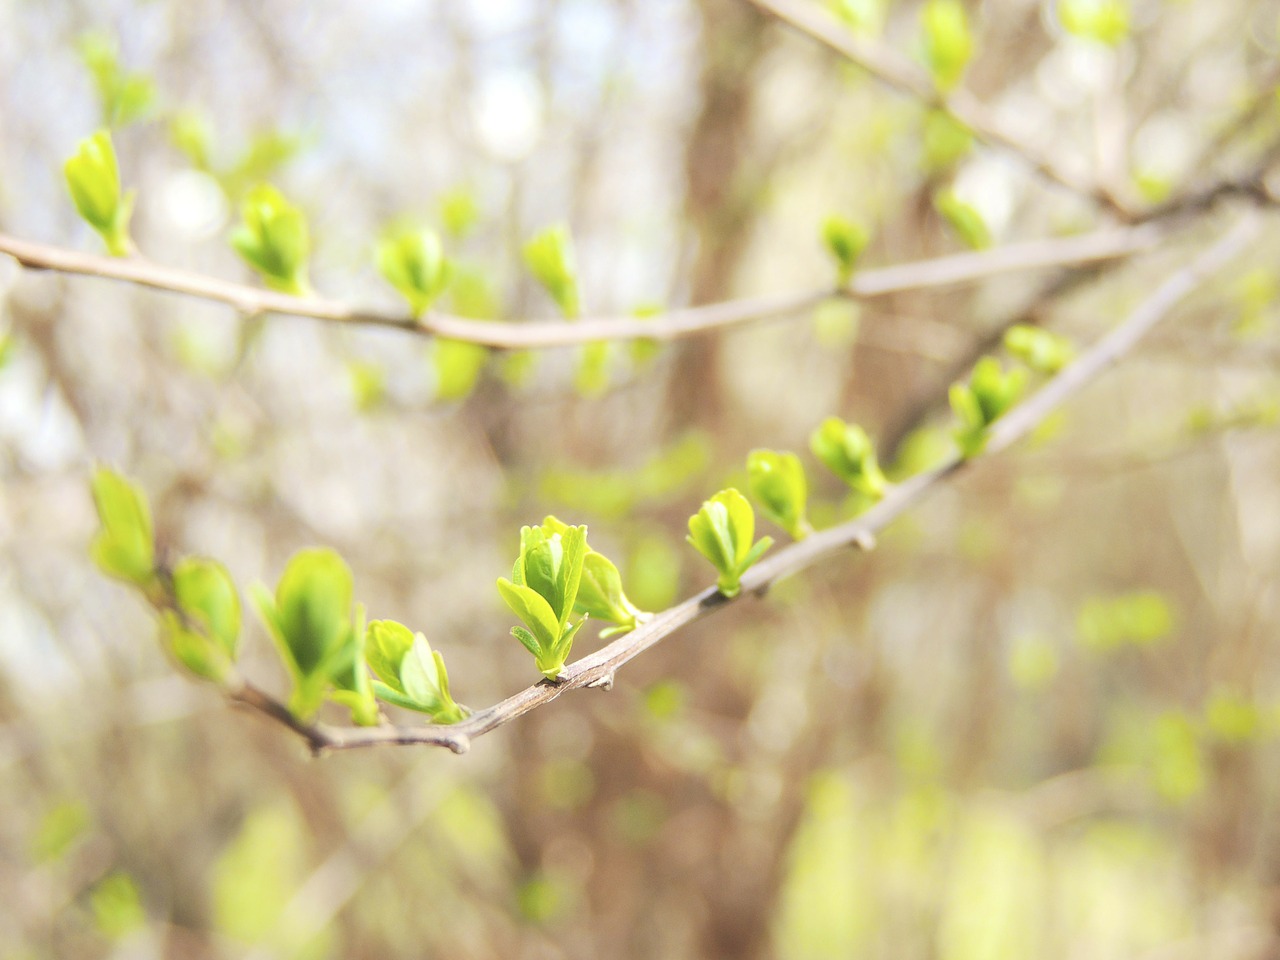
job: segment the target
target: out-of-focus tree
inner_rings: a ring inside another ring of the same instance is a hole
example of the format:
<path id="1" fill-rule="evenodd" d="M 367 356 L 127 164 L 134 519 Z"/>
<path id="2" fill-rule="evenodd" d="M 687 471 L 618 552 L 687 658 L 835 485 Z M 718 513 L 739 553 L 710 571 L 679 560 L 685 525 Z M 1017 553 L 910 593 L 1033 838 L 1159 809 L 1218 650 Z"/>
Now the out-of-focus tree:
<path id="1" fill-rule="evenodd" d="M 1275 907 L 1280 593 L 1275 195 L 1280 149 L 1276 13 L 1265 5 L 834 0 L 507 0 L 474 4 L 377 2 L 336 10 L 215 0 L 0 5 L 0 799 L 0 957 L 937 957 L 1268 957 L 1280 949 Z"/>

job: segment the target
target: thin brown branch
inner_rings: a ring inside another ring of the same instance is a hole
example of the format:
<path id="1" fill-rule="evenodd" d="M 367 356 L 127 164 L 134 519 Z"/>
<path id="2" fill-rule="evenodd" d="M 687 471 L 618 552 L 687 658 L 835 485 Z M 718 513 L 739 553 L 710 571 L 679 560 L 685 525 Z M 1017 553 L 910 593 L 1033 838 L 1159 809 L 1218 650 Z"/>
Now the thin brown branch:
<path id="1" fill-rule="evenodd" d="M 1108 209 L 1123 220 L 1132 220 L 1134 214 L 1102 185 L 1067 169 L 1050 157 L 1003 128 L 982 102 L 965 90 L 942 93 L 925 73 L 891 51 L 854 35 L 830 12 L 811 0 L 747 0 L 758 8 L 770 14 L 862 68 L 882 83 L 929 106 L 946 112 L 970 130 L 979 140 L 1017 156 L 1039 175 Z"/>
<path id="2" fill-rule="evenodd" d="M 820 532 L 780 550 L 751 569 L 742 577 L 742 593 L 730 600 L 711 587 L 658 614 L 642 626 L 567 666 L 559 684 L 538 683 L 451 726 L 420 726 L 338 727 L 300 724 L 291 718 L 283 721 L 307 740 L 316 753 L 389 744 L 424 744 L 445 746 L 459 754 L 468 749 L 471 741 L 577 688 L 611 686 L 618 669 L 678 630 L 748 596 L 763 594 L 775 581 L 805 569 L 828 555 L 849 548 L 871 549 L 878 533 L 944 482 L 973 463 L 1004 450 L 1033 431 L 1046 417 L 1127 353 L 1196 286 L 1240 252 L 1257 228 L 1257 217 L 1249 212 L 1226 234 L 1187 265 L 1169 277 L 1122 322 L 1027 400 L 992 426 L 984 455 L 968 460 L 956 458 L 893 487 L 886 497 L 859 518 Z M 278 719 L 281 706 L 269 698 L 262 707 L 238 692 L 232 696 Z"/>
<path id="3" fill-rule="evenodd" d="M 844 290 L 821 289 L 746 298 L 668 311 L 652 317 L 602 316 L 573 321 L 485 321 L 434 311 L 421 318 L 365 310 L 333 299 L 293 296 L 170 267 L 141 258 L 111 258 L 0 234 L 0 253 L 9 255 L 26 268 L 122 281 L 166 292 L 226 304 L 248 315 L 272 313 L 353 325 L 373 325 L 509 349 L 549 348 L 615 340 L 671 340 L 805 311 L 836 295 L 865 300 L 911 290 L 937 288 L 974 282 L 1001 274 L 1103 262 L 1123 258 L 1156 245 L 1163 233 L 1153 225 L 1134 228 L 1110 229 L 1076 236 L 1015 243 L 993 250 L 957 254 L 861 271 Z"/>

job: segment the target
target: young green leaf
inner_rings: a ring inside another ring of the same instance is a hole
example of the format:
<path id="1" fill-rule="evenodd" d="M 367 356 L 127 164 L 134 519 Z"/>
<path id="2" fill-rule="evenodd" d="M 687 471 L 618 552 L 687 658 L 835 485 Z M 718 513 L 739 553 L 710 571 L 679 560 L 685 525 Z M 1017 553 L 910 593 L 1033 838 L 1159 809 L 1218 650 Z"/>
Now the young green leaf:
<path id="1" fill-rule="evenodd" d="M 414 635 L 407 627 L 395 621 L 387 620 L 376 620 L 369 623 L 366 630 L 366 644 L 365 651 L 367 663 L 377 678 L 396 691 L 404 694 L 404 687 L 400 678 L 400 668 L 405 656 L 413 645 Z"/>
<path id="2" fill-rule="evenodd" d="M 1112 47 L 1117 46 L 1127 38 L 1130 28 L 1130 12 L 1127 0 L 1061 0 L 1056 5 L 1058 15 L 1064 29 L 1076 36 Z"/>
<path id="3" fill-rule="evenodd" d="M 867 231 L 860 225 L 843 217 L 832 215 L 823 222 L 822 234 L 824 243 L 837 264 L 837 282 L 840 287 L 846 286 L 852 277 L 857 262 L 869 242 Z"/>
<path id="4" fill-rule="evenodd" d="M 353 629 L 349 630 L 342 646 L 329 663 L 326 671 L 335 688 L 329 695 L 332 700 L 345 706 L 350 710 L 353 722 L 360 726 L 373 726 L 378 724 L 382 719 L 372 683 L 367 668 L 367 637 L 363 604 L 356 606 L 356 621 Z"/>
<path id="5" fill-rule="evenodd" d="M 754 514 L 749 502 L 733 487 L 719 492 L 703 504 L 699 511 L 690 518 L 687 540 L 715 566 L 720 575 L 717 582 L 718 589 L 727 597 L 734 597 L 740 592 L 740 578 L 772 544 L 772 538 L 764 537 L 753 545 L 754 531 Z"/>
<path id="6" fill-rule="evenodd" d="M 580 312 L 580 305 L 576 266 L 571 239 L 567 226 L 560 224 L 546 228 L 526 243 L 523 252 L 527 267 L 556 303 L 566 318 L 576 318 Z"/>
<path id="7" fill-rule="evenodd" d="M 173 595 L 182 617 L 175 616 L 169 626 L 169 635 L 172 651 L 177 659 L 199 676 L 220 681 L 237 657 L 241 625 L 241 607 L 239 595 L 233 580 L 223 565 L 211 559 L 188 557 L 180 560 L 173 570 L 172 581 Z"/>
<path id="8" fill-rule="evenodd" d="M 878 463 L 874 446 L 864 430 L 859 426 L 846 423 L 838 417 L 828 417 L 810 436 L 810 446 L 815 456 L 857 493 L 873 501 L 882 499 L 888 483 Z"/>
<path id="9" fill-rule="evenodd" d="M 388 234 L 379 244 L 377 250 L 377 263 L 380 273 L 408 300 L 412 314 L 416 316 L 424 314 L 444 291 L 451 277 L 452 269 L 450 262 L 445 257 L 440 239 L 434 231 L 424 230 L 402 230 Z"/>
<path id="10" fill-rule="evenodd" d="M 801 540 L 813 531 L 806 517 L 807 484 L 803 466 L 795 454 L 760 449 L 752 451 L 748 456 L 747 464 L 749 492 L 760 505 L 765 516 L 788 532 L 793 539 Z"/>
<path id="11" fill-rule="evenodd" d="M 1074 358 L 1074 349 L 1068 338 L 1041 328 L 1020 324 L 1012 327 L 1005 333 L 1004 342 L 1007 351 L 1037 373 L 1048 375 L 1056 374 Z"/>
<path id="12" fill-rule="evenodd" d="M 310 249 L 309 233 L 305 217 L 301 210 L 289 202 L 276 188 L 266 184 L 261 184 L 249 191 L 242 208 L 243 223 L 232 232 L 230 240 L 233 247 L 262 277 L 267 286 L 275 290 L 300 296 L 310 294 L 307 265 Z"/>
<path id="13" fill-rule="evenodd" d="M 584 614 L 591 618 L 613 623 L 614 627 L 602 631 L 600 636 L 606 639 L 633 629 L 640 623 L 650 618 L 651 614 L 641 611 L 629 600 L 623 590 L 618 569 L 609 559 L 586 545 L 582 574 L 574 607 L 575 612 Z M 553 516 L 546 516 L 541 529 L 544 536 L 563 535 L 571 528 Z"/>
<path id="14" fill-rule="evenodd" d="M 300 716 L 309 716 L 318 708 L 331 682 L 353 660 L 351 611 L 353 588 L 351 573 L 343 559 L 333 550 L 321 548 L 300 551 L 291 558 L 278 584 L 274 598 L 263 589 L 255 590 L 254 599 L 258 609 L 295 681 L 295 689 L 291 707 Z"/>
<path id="15" fill-rule="evenodd" d="M 432 345 L 431 360 L 436 376 L 435 398 L 440 401 L 457 401 L 466 398 L 474 389 L 489 358 L 489 351 L 484 345 L 438 337 Z"/>
<path id="16" fill-rule="evenodd" d="M 935 194 L 934 201 L 935 208 L 952 229 L 967 246 L 973 249 L 984 249 L 991 246 L 992 238 L 986 222 L 976 208 L 957 197 L 954 191 L 944 190 Z"/>
<path id="17" fill-rule="evenodd" d="M 570 626 L 569 621 L 576 605 L 587 551 L 585 526 L 566 526 L 556 521 L 552 527 L 522 527 L 520 554 L 513 568 L 512 580 L 498 579 L 497 586 L 506 603 L 530 630 L 514 634 L 534 654 L 538 668 L 549 679 L 557 680 L 567 659 L 573 637 L 581 623 Z"/>
<path id="18" fill-rule="evenodd" d="M 144 116 L 154 100 L 154 84 L 146 75 L 135 72 L 127 72 L 120 66 L 117 44 L 108 34 L 90 33 L 82 36 L 78 44 L 80 56 L 92 76 L 101 105 L 104 123 L 110 127 L 122 126 Z"/>
<path id="19" fill-rule="evenodd" d="M 138 488 L 122 476 L 104 467 L 97 467 L 94 472 L 91 487 L 101 527 L 91 544 L 91 556 L 98 567 L 107 575 L 145 588 L 153 582 L 155 572 L 154 536 L 151 515 L 146 499 Z"/>
<path id="20" fill-rule="evenodd" d="M 465 708 L 455 703 L 450 692 L 448 676 L 443 659 L 438 651 L 432 650 L 423 634 L 418 632 L 409 651 L 402 660 L 400 674 L 406 696 L 416 704 L 418 709 L 429 714 L 435 723 L 450 724 L 458 722 L 467 715 Z"/>
<path id="21" fill-rule="evenodd" d="M 998 361 L 992 357 L 984 357 L 975 367 L 968 383 L 953 383 L 949 393 L 949 399 L 958 422 L 953 433 L 962 455 L 967 458 L 977 455 L 985 446 L 989 426 L 1009 409 L 1021 396 L 1027 384 L 1027 374 L 1025 369 L 1018 367 L 1005 372 Z"/>
<path id="22" fill-rule="evenodd" d="M 927 0 L 922 12 L 923 37 L 925 62 L 939 90 L 949 91 L 958 85 L 973 54 L 973 41 L 964 7 L 960 0 Z"/>
<path id="23" fill-rule="evenodd" d="M 132 191 L 122 197 L 117 160 L 109 132 L 104 129 L 79 142 L 76 154 L 64 163 L 64 174 L 69 191 L 81 217 L 100 234 L 111 255 L 123 257 L 133 251 L 128 229 L 134 198 Z"/>

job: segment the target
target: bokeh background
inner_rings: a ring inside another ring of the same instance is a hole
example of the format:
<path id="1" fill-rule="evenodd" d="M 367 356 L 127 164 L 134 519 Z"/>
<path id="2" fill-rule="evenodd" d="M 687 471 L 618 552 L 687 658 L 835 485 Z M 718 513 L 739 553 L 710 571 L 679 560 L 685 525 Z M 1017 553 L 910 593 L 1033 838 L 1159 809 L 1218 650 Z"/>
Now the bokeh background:
<path id="1" fill-rule="evenodd" d="M 710 583 L 710 568 L 683 543 L 686 518 L 760 447 L 805 451 L 810 430 L 832 413 L 866 425 L 898 477 L 920 469 L 949 449 L 946 389 L 1008 323 L 1028 318 L 1086 343 L 1111 326 L 1232 215 L 1228 203 L 1131 262 L 846 304 L 653 350 L 616 346 L 584 368 L 581 350 L 487 357 L 391 332 L 237 316 L 229 309 L 99 281 L 25 272 L 0 257 L 0 754 L 0 958 L 498 958 L 1272 958 L 1280 956 L 1278 785 L 1280 536 L 1275 229 L 1180 311 L 1176 321 L 1026 444 L 967 473 L 895 525 L 870 556 L 843 555 L 674 636 L 623 670 L 613 692 L 577 692 L 478 741 L 463 758 L 429 748 L 376 749 L 312 760 L 294 737 L 174 672 L 143 602 L 89 564 L 91 463 L 112 463 L 148 491 L 164 549 L 219 557 L 242 585 L 274 581 L 293 550 L 329 544 L 347 558 L 368 611 L 422 629 L 447 658 L 457 699 L 483 707 L 537 678 L 492 582 L 511 568 L 520 526 L 551 514 L 590 525 L 592 544 L 618 561 L 633 599 L 656 610 Z M 373 243 L 395 221 L 433 224 L 461 265 L 446 306 L 472 316 L 553 318 L 554 307 L 520 266 L 522 241 L 551 222 L 572 227 L 588 314 L 822 286 L 832 276 L 819 225 L 834 212 L 872 228 L 867 264 L 888 264 L 965 249 L 933 202 L 947 188 L 980 215 L 995 245 L 1107 226 L 1109 213 L 1052 185 L 739 0 L 389 0 L 319 4 L 233 0 L 0 0 L 0 229 L 17 236 L 97 251 L 66 195 L 60 167 L 79 139 L 111 119 L 125 185 L 139 189 L 134 233 L 142 252 L 165 263 L 251 281 L 225 240 L 247 187 L 269 179 L 307 210 L 316 242 L 311 275 L 321 293 L 394 311 L 398 300 L 373 269 Z M 1017 135 L 1141 207 L 1248 172 L 1279 134 L 1276 5 L 1258 0 L 1134 0 L 1114 45 L 1067 34 L 1052 2 L 991 0 L 968 7 L 979 46 L 965 84 Z M 849 0 L 833 5 L 855 29 L 906 59 L 919 57 L 920 5 Z M 245 639 L 244 672 L 283 695 L 287 681 L 256 622 Z M 806 452 L 816 521 L 830 524 L 855 508 Z"/>

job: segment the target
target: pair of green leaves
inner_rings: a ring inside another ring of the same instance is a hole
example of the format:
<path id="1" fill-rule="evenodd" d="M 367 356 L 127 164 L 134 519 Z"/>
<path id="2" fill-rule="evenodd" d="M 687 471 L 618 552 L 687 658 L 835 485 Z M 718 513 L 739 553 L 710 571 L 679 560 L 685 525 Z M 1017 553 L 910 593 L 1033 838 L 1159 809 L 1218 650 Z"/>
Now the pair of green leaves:
<path id="1" fill-rule="evenodd" d="M 807 519 L 807 482 L 803 467 L 798 457 L 792 453 L 761 449 L 750 452 L 747 459 L 748 485 L 751 495 L 761 506 L 762 511 L 767 518 L 781 527 L 795 540 L 800 540 L 812 533 L 812 528 Z"/>
<path id="2" fill-rule="evenodd" d="M 882 498 L 887 487 L 887 481 L 878 463 L 875 448 L 865 431 L 857 424 L 849 424 L 837 417 L 828 417 L 810 436 L 810 447 L 817 458 L 841 479 L 856 493 L 872 501 L 877 501 Z"/>
<path id="3" fill-rule="evenodd" d="M 719 492 L 703 503 L 699 511 L 689 519 L 687 541 L 709 560 L 719 573 L 717 585 L 722 595 L 732 598 L 741 591 L 740 578 L 774 542 L 767 536 L 753 544 L 755 520 L 751 505 L 736 488 L 728 488 Z"/>
<path id="4" fill-rule="evenodd" d="M 76 152 L 64 165 L 64 174 L 69 191 L 80 215 L 101 236 L 111 255 L 123 257 L 133 251 L 128 229 L 135 198 L 134 190 L 122 195 L 117 159 L 109 132 L 104 129 L 81 141 Z"/>
<path id="5" fill-rule="evenodd" d="M 954 434 L 962 456 L 968 458 L 977 455 L 985 446 L 990 425 L 1011 408 L 1023 394 L 1027 385 L 1027 371 L 1019 366 L 1006 371 L 995 357 L 984 357 L 975 366 L 968 383 L 953 383 L 949 393 L 950 404 L 959 422 L 955 428 Z"/>
<path id="6" fill-rule="evenodd" d="M 431 648 L 423 633 L 412 633 L 407 627 L 390 620 L 377 620 L 368 625 L 365 652 L 369 666 L 379 679 L 373 682 L 373 690 L 379 698 L 400 707 L 428 714 L 436 724 L 450 724 L 458 722 L 468 716 L 468 711 L 452 699 L 448 677 L 442 656 Z"/>
<path id="7" fill-rule="evenodd" d="M 557 680 L 562 672 L 576 634 L 585 620 L 570 625 L 581 581 L 586 552 L 586 526 L 575 526 L 553 531 L 544 526 L 537 527 L 524 526 L 521 531 L 520 555 L 514 565 L 511 580 L 499 578 L 497 586 L 505 602 L 526 626 L 512 627 L 512 634 L 534 655 L 537 667 L 549 680 Z"/>
<path id="8" fill-rule="evenodd" d="M 859 224 L 838 215 L 833 215 L 826 218 L 822 227 L 822 235 L 824 243 L 837 265 L 837 282 L 840 287 L 846 286 L 852 278 L 856 264 L 870 241 L 866 229 Z"/>
<path id="9" fill-rule="evenodd" d="M 173 569 L 167 591 L 161 584 L 162 575 L 156 568 L 153 526 L 149 505 L 140 490 L 126 478 L 102 466 L 95 470 L 91 484 L 101 528 L 91 543 L 91 558 L 104 573 L 141 589 L 162 610 L 165 648 L 178 662 L 198 677 L 218 682 L 225 678 L 237 658 L 241 624 L 241 608 L 238 592 L 227 570 L 214 560 L 192 557 L 182 558 Z"/>
<path id="10" fill-rule="evenodd" d="M 566 662 L 577 631 L 590 617 L 614 624 L 600 634 L 605 639 L 631 630 L 652 616 L 634 606 L 625 594 L 616 565 L 586 544 L 587 527 L 568 525 L 549 515 L 539 527 L 522 527 L 520 556 L 515 563 L 511 580 L 498 579 L 498 588 L 507 604 L 527 626 L 513 628 L 512 633 L 535 657 L 538 669 L 549 679 L 558 679 Z M 569 621 L 573 613 L 583 614 L 583 619 L 572 625 Z"/>
<path id="11" fill-rule="evenodd" d="M 231 245 L 262 277 L 267 286 L 274 290 L 299 296 L 309 295 L 311 291 L 307 270 L 310 245 L 309 232 L 305 216 L 300 209 L 292 204 L 273 185 L 261 184 L 249 191 L 242 208 L 242 224 L 233 231 L 230 238 Z"/>
<path id="12" fill-rule="evenodd" d="M 426 312 L 447 287 L 452 275 L 452 263 L 445 257 L 440 237 L 429 229 L 401 229 L 388 234 L 378 245 L 376 257 L 379 271 L 406 299 L 414 316 L 419 316 Z"/>
<path id="13" fill-rule="evenodd" d="M 365 726 L 378 723 L 378 711 L 368 673 L 363 669 L 365 634 L 362 623 L 352 623 L 353 582 L 350 569 L 340 555 L 328 548 L 302 550 L 290 559 L 273 595 L 260 585 L 253 592 L 254 603 L 293 679 L 294 689 L 289 705 L 295 715 L 305 719 L 315 714 L 327 695 L 351 708 L 354 722 Z"/>

